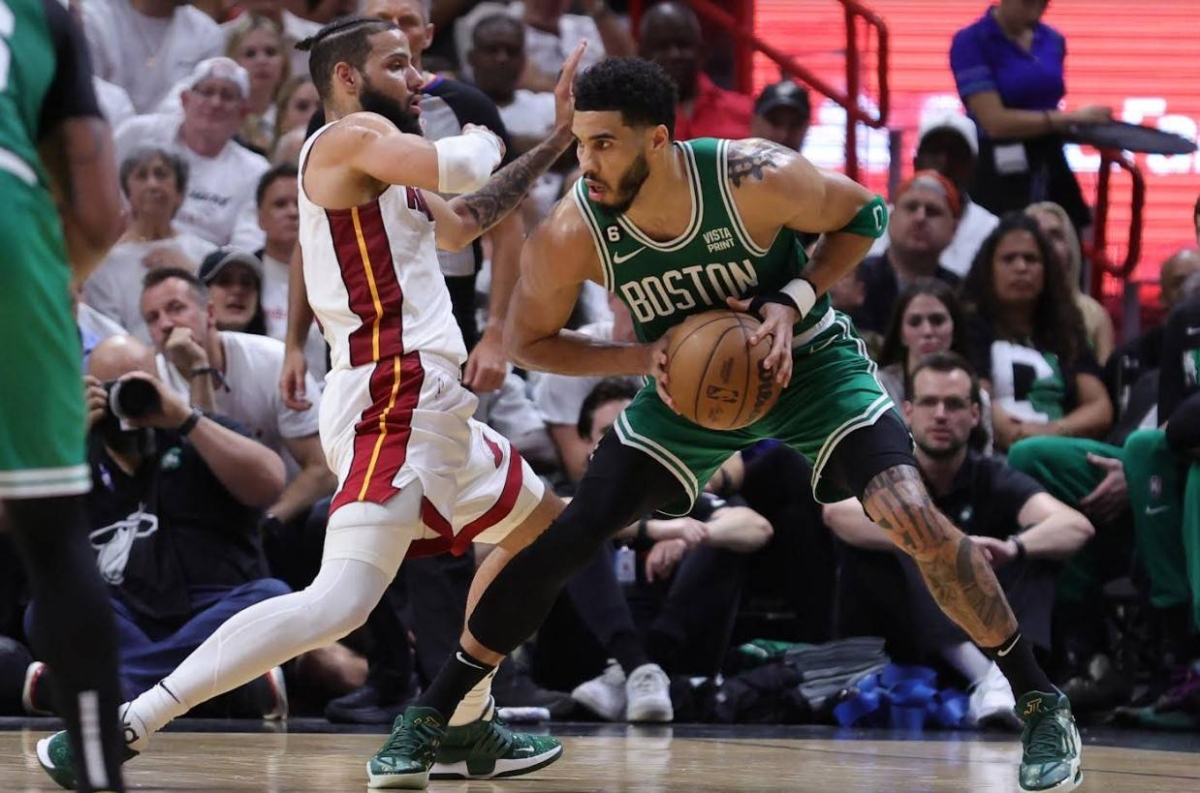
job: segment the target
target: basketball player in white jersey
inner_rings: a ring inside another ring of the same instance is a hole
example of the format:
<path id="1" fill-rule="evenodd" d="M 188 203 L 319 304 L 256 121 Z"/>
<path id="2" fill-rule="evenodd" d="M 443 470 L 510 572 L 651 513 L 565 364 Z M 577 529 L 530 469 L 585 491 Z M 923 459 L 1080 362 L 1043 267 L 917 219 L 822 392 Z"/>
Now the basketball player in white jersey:
<path id="1" fill-rule="evenodd" d="M 481 127 L 432 143 L 418 135 L 420 75 L 412 66 L 406 39 L 392 22 L 350 17 L 330 24 L 309 40 L 311 70 L 330 122 L 307 141 L 300 158 L 300 237 L 308 297 L 333 353 L 322 401 L 320 433 L 329 464 L 340 480 L 332 503 L 321 570 L 308 589 L 260 603 L 235 615 L 164 680 L 121 709 L 130 757 L 146 748 L 149 736 L 197 704 L 251 680 L 295 656 L 339 639 L 364 622 L 408 553 L 463 552 L 473 540 L 497 544 L 478 571 L 467 602 L 470 610 L 498 571 L 545 528 L 563 507 L 504 438 L 472 418 L 477 398 L 458 382 L 467 355 L 437 259 L 436 248 L 462 249 L 516 207 L 531 185 L 571 144 L 572 81 L 583 47 L 568 59 L 557 88 L 557 129 L 545 142 L 488 179 L 503 155 L 499 138 Z M 425 788 L 430 776 L 467 778 L 518 775 L 544 766 L 560 757 L 562 746 L 552 737 L 512 733 L 494 717 L 489 675 L 458 702 L 406 728 L 436 729 L 445 734 L 436 755 L 413 763 L 397 731 L 367 765 L 371 787 Z M 39 742 L 38 759 L 57 782 L 73 785 L 74 764 L 64 732 Z M 454 658 L 471 674 L 496 667 L 499 654 L 469 654 L 460 647 Z M 432 191 L 461 193 L 478 190 L 446 202 Z"/>

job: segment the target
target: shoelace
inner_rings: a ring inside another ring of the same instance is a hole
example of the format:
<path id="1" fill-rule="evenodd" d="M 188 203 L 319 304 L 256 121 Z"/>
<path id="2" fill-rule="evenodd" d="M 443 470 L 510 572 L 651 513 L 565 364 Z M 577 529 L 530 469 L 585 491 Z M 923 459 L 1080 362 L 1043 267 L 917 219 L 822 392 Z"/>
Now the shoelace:
<path id="1" fill-rule="evenodd" d="M 419 717 L 411 724 L 403 724 L 401 728 L 392 733 L 379 753 L 385 755 L 399 755 L 413 758 L 419 761 L 428 762 L 436 753 L 441 732 L 427 717 Z"/>
<path id="2" fill-rule="evenodd" d="M 1063 745 L 1062 730 L 1061 726 L 1052 714 L 1044 714 L 1032 728 L 1026 754 L 1028 761 L 1033 762 L 1053 761 L 1061 758 Z"/>

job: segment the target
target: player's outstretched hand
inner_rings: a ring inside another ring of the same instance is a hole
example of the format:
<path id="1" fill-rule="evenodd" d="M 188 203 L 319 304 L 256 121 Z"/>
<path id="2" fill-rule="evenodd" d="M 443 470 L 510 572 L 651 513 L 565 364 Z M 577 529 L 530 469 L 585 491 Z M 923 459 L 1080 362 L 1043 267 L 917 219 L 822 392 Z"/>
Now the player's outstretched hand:
<path id="1" fill-rule="evenodd" d="M 303 411 L 312 407 L 312 403 L 306 398 L 306 385 L 307 363 L 302 350 L 289 348 L 286 352 L 279 386 L 284 403 L 290 410 Z"/>
<path id="2" fill-rule="evenodd" d="M 570 134 L 573 120 L 574 108 L 574 94 L 573 90 L 576 71 L 579 63 L 587 47 L 587 39 L 581 40 L 565 62 L 554 89 L 555 101 L 555 131 L 559 134 Z"/>
<path id="3" fill-rule="evenodd" d="M 763 362 L 764 368 L 775 373 L 775 381 L 785 387 L 789 384 L 793 366 L 791 350 L 792 344 L 792 327 L 800 319 L 795 309 L 781 304 L 768 302 L 761 307 L 759 317 L 762 323 L 759 330 L 749 339 L 749 346 L 755 346 L 765 340 L 770 339 L 770 351 Z M 749 314 L 751 299 L 738 299 L 730 297 L 726 301 L 730 309 Z"/>

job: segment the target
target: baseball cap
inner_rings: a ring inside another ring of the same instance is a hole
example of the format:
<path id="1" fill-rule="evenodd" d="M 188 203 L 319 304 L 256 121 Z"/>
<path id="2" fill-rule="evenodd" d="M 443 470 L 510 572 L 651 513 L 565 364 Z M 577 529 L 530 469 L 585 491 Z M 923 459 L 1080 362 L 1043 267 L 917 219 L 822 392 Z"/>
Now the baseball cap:
<path id="1" fill-rule="evenodd" d="M 811 114 L 811 105 L 807 89 L 803 88 L 791 80 L 785 80 L 766 86 L 756 100 L 754 111 L 756 115 L 764 115 L 777 107 L 789 107 L 807 116 Z"/>
<path id="2" fill-rule="evenodd" d="M 182 90 L 192 90 L 202 81 L 208 79 L 216 79 L 223 80 L 233 83 L 238 89 L 243 99 L 248 98 L 249 94 L 249 77 L 247 71 L 235 61 L 227 57 L 219 56 L 206 59 L 198 63 L 182 84 Z"/>
<path id="3" fill-rule="evenodd" d="M 928 117 L 921 122 L 918 133 L 918 145 L 930 132 L 941 129 L 950 129 L 959 133 L 966 141 L 973 154 L 979 155 L 978 132 L 975 124 L 971 119 L 964 115 L 956 113 L 944 113 Z"/>
<path id="4" fill-rule="evenodd" d="M 206 285 L 210 284 L 224 268 L 234 264 L 244 265 L 252 271 L 261 283 L 263 276 L 263 265 L 257 257 L 247 252 L 226 248 L 220 248 L 208 254 L 202 262 L 198 271 L 198 278 Z"/>

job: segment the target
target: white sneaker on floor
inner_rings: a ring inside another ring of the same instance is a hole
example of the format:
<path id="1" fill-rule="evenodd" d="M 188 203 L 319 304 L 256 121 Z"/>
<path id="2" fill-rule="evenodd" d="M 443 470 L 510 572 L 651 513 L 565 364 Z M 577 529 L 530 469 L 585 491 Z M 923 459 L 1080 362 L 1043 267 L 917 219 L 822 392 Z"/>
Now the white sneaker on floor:
<path id="1" fill-rule="evenodd" d="M 602 675 L 579 685 L 573 690 L 571 695 L 574 700 L 607 721 L 619 721 L 625 718 L 626 708 L 626 681 L 624 672 L 616 661 L 610 659 L 608 667 Z"/>
<path id="2" fill-rule="evenodd" d="M 977 727 L 997 727 L 1018 730 L 1022 729 L 1022 723 L 1015 713 L 1015 699 L 1012 688 L 996 663 L 992 663 L 984 677 L 975 685 L 970 695 L 967 718 L 970 724 Z"/>
<path id="3" fill-rule="evenodd" d="M 630 722 L 673 722 L 673 707 L 670 695 L 670 680 L 664 671 L 655 663 L 641 665 L 631 672 L 625 685 L 626 709 L 626 719 Z"/>

